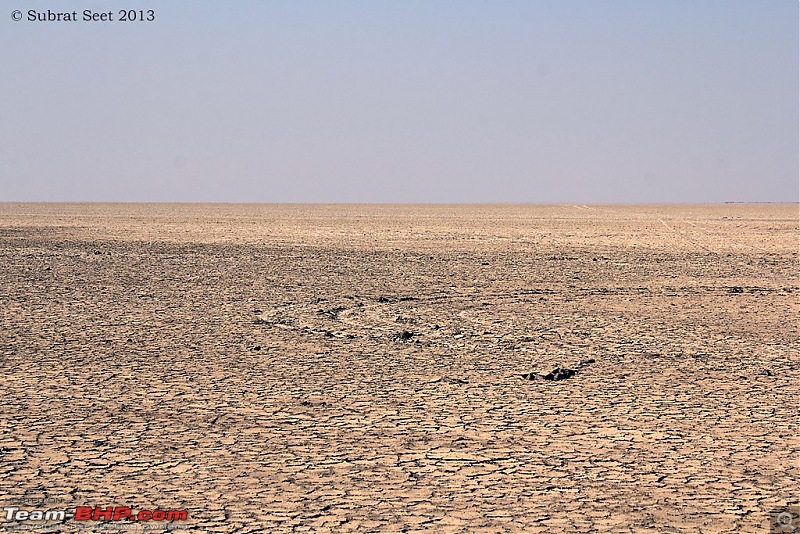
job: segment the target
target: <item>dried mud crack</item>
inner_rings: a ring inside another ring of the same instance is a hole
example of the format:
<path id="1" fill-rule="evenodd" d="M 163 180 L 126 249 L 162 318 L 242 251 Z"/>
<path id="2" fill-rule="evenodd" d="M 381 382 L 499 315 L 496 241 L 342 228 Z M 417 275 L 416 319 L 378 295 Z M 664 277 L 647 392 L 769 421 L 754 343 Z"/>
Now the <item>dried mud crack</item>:
<path id="1" fill-rule="evenodd" d="M 390 206 L 0 205 L 0 361 L 4 367 L 0 390 L 0 495 L 66 507 L 86 505 L 189 510 L 189 520 L 170 527 L 177 532 L 764 532 L 771 511 L 792 502 L 799 474 L 796 414 L 800 366 L 797 344 L 799 303 L 796 205 L 682 207 Z M 78 531 L 67 521 L 51 531 Z"/>

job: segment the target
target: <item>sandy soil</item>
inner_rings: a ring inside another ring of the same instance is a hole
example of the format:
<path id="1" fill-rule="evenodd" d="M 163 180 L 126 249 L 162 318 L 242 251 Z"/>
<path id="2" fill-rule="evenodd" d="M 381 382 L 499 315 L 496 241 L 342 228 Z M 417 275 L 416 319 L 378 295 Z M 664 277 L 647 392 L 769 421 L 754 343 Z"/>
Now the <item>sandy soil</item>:
<path id="1" fill-rule="evenodd" d="M 49 498 L 59 509 L 82 505 L 189 510 L 189 520 L 171 525 L 180 531 L 229 532 L 334 531 L 541 532 L 765 532 L 770 510 L 798 500 L 800 356 L 798 348 L 798 205 L 648 206 L 317 206 L 0 204 L 0 362 L 0 503 Z M 48 532 L 79 530 L 75 521 L 36 527 Z M 578 371 L 562 381 L 542 378 L 557 367 Z"/>

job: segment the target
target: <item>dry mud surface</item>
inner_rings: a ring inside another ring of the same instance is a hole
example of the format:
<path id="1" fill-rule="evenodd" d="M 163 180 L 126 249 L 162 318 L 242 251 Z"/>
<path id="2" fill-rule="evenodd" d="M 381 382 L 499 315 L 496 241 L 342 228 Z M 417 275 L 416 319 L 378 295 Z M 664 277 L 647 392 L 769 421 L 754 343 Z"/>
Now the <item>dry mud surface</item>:
<path id="1" fill-rule="evenodd" d="M 188 510 L 189 520 L 170 525 L 178 531 L 219 532 L 767 532 L 769 511 L 798 500 L 798 377 L 798 207 L 794 205 L 648 206 L 404 206 L 70 205 L 0 204 L 1 315 L 0 499 L 4 503 L 49 498 L 56 509 L 84 505 Z M 75 531 L 80 524 L 38 523 L 39 532 Z M 90 532 L 120 526 L 91 522 Z M 542 378 L 558 367 L 567 373 Z"/>

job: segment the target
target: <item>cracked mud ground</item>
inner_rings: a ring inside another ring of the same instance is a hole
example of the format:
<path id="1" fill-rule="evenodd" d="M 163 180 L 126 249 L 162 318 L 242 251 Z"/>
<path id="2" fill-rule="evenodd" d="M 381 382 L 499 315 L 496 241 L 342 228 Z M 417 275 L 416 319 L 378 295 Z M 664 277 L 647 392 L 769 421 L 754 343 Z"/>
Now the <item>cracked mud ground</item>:
<path id="1" fill-rule="evenodd" d="M 770 510 L 798 499 L 798 229 L 796 205 L 678 207 L 61 205 L 1 204 L 0 209 L 1 305 L 0 499 L 61 499 L 60 509 L 83 505 L 189 510 L 189 520 L 171 526 L 179 531 L 226 532 L 334 531 L 541 532 L 765 532 Z M 581 370 L 560 381 L 524 380 L 523 373 L 545 374 L 559 367 Z M 41 524 L 50 532 L 77 530 L 75 522 Z"/>

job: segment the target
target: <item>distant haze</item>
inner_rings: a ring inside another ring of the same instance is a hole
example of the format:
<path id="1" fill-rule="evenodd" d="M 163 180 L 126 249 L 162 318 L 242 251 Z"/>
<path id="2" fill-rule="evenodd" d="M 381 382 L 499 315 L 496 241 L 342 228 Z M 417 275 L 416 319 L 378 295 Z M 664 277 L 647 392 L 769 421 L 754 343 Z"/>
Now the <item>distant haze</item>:
<path id="1" fill-rule="evenodd" d="M 798 201 L 798 48 L 798 4 L 797 0 L 526 1 L 194 1 L 151 2 L 156 22 L 73 23 L 13 22 L 11 9 L 71 10 L 141 8 L 141 2 L 6 2 L 0 21 L 0 201 L 385 202 L 472 202 L 581 203 Z"/>

